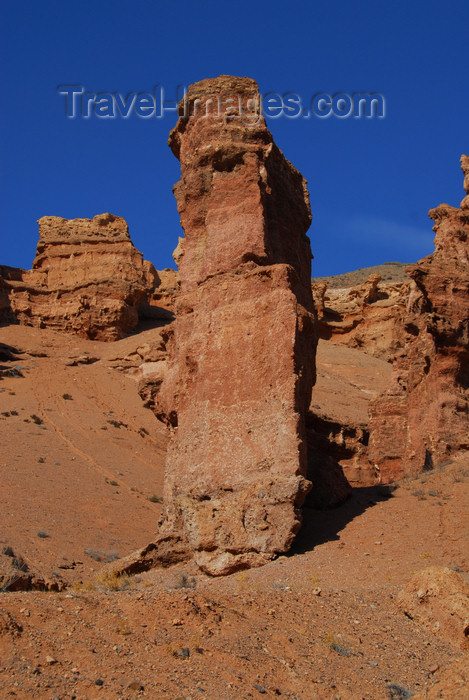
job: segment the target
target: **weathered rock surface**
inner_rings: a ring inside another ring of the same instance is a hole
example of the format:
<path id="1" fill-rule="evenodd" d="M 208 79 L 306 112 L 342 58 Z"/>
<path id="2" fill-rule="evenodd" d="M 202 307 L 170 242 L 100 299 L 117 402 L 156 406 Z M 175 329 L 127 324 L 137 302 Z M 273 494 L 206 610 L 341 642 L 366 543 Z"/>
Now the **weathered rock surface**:
<path id="1" fill-rule="evenodd" d="M 139 317 L 158 319 L 162 322 L 168 323 L 174 320 L 174 313 L 177 296 L 179 292 L 179 275 L 177 271 L 172 269 L 156 270 L 153 288 L 145 301 L 140 305 L 139 312 Z"/>
<path id="2" fill-rule="evenodd" d="M 328 287 L 328 283 L 318 281 L 313 284 L 313 296 L 318 315 L 318 329 L 321 338 L 360 349 L 373 356 L 392 361 L 398 357 L 403 347 L 402 327 L 411 282 L 389 283 L 382 281 L 380 275 L 375 273 L 369 276 L 367 281 L 356 286 L 344 288 Z"/>
<path id="3" fill-rule="evenodd" d="M 40 576 L 32 571 L 30 566 L 21 555 L 17 555 L 10 546 L 2 547 L 0 554 L 0 592 L 27 591 L 35 590 L 38 591 L 61 591 L 64 587 L 62 581 L 58 580 L 51 580 Z M 0 622 L 0 634 L 1 632 L 1 620 Z"/>
<path id="4" fill-rule="evenodd" d="M 13 323 L 17 322 L 11 306 L 10 295 L 10 286 L 9 281 L 14 280 L 18 281 L 22 279 L 25 271 L 21 269 L 8 266 L 0 265 L 0 323 Z"/>
<path id="5" fill-rule="evenodd" d="M 469 585 L 460 574 L 446 567 L 439 567 L 435 566 L 417 572 L 401 592 L 398 598 L 398 604 L 401 610 L 409 617 L 430 629 L 434 633 L 445 638 L 452 643 L 463 649 L 469 649 Z"/>
<path id="6" fill-rule="evenodd" d="M 25 271 L 16 279 L 10 279 L 4 282 L 9 292 L 9 303 L 16 318 L 23 324 L 76 333 L 82 337 L 99 340 L 116 340 L 134 328 L 138 321 L 138 306 L 154 287 L 155 273 L 152 264 L 142 260 L 142 254 L 133 246 L 125 219 L 107 213 L 96 216 L 92 219 L 67 219 L 49 216 L 39 219 L 39 241 L 32 271 Z"/>
<path id="7" fill-rule="evenodd" d="M 400 358 L 395 362 L 392 386 L 371 404 L 370 439 L 369 452 L 371 461 L 379 468 L 382 481 L 386 482 L 397 479 L 406 474 L 415 474 L 443 463 L 454 452 L 469 446 L 469 215 L 466 196 L 460 209 L 444 204 L 430 211 L 429 215 L 435 222 L 435 252 L 407 269 L 412 281 L 403 327 L 404 348 Z M 465 176 L 464 187 L 469 191 L 468 158 L 464 155 L 461 159 Z"/>
<path id="8" fill-rule="evenodd" d="M 307 498 L 307 504 L 317 508 L 333 507 L 350 495 L 350 486 L 370 486 L 377 482 L 376 470 L 368 459 L 369 423 L 369 409 L 370 401 L 377 398 L 388 386 L 392 375 L 392 366 L 386 361 L 366 354 L 360 350 L 320 339 L 318 344 L 316 360 L 317 368 L 317 381 L 313 391 L 310 409 L 307 419 L 307 430 L 309 465 L 308 478 L 315 484 Z"/>
<path id="9" fill-rule="evenodd" d="M 9 291 L 4 279 L 0 273 L 0 322 L 9 320 L 12 315 L 10 303 L 9 298 Z"/>
<path id="10" fill-rule="evenodd" d="M 181 290 L 176 302 L 174 336 L 169 339 L 169 362 L 166 376 L 157 397 L 156 412 L 172 429 L 165 479 L 165 508 L 158 541 L 159 557 L 171 559 L 176 551 L 193 555 L 200 568 L 214 575 L 263 564 L 290 547 L 300 524 L 300 507 L 311 484 L 305 478 L 307 463 L 304 420 L 315 376 L 315 331 L 310 279 L 310 243 L 306 234 L 311 218 L 306 182 L 278 149 L 258 112 L 258 87 L 254 80 L 224 76 L 191 85 L 188 97 L 191 105 L 200 99 L 203 108 L 210 97 L 237 101 L 238 95 L 250 110 L 251 122 L 236 109 L 218 118 L 200 116 L 187 119 L 181 117 L 170 135 L 170 146 L 181 163 L 181 178 L 174 190 L 185 235 L 174 254 L 179 268 Z"/>

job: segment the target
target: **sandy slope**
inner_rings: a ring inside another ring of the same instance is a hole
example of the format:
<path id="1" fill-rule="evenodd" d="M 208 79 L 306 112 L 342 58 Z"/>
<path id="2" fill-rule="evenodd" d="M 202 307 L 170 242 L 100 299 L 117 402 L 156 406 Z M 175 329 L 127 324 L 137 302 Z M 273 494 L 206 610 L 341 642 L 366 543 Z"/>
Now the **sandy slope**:
<path id="1" fill-rule="evenodd" d="M 5 377 L 0 381 L 1 501 L 0 541 L 18 550 L 39 573 L 53 577 L 55 573 L 75 583 L 63 593 L 4 593 L 0 599 L 0 697 L 27 698 L 245 698 L 261 696 L 295 698 L 397 698 L 435 685 L 432 697 L 464 698 L 464 666 L 467 657 L 458 639 L 448 639 L 417 624 L 397 609 L 396 596 L 415 571 L 430 565 L 450 566 L 469 575 L 469 524 L 467 515 L 469 458 L 465 453 L 438 472 L 427 472 L 421 479 L 403 482 L 388 500 L 376 489 L 357 489 L 349 501 L 331 512 L 305 510 L 305 523 L 292 553 L 260 569 L 243 572 L 221 579 L 211 579 L 195 571 L 190 564 L 143 574 L 126 581 L 102 580 L 96 560 L 83 552 L 95 550 L 124 554 L 152 540 L 160 507 L 147 499 L 162 492 L 165 433 L 138 397 L 135 382 L 110 366 L 157 330 L 107 346 L 53 333 L 12 326 L 1 330 L 1 341 L 26 351 L 17 363 L 24 377 Z M 354 350 L 325 347 L 319 353 L 318 407 L 340 396 L 330 411 L 346 410 L 348 390 L 360 416 L 366 408 L 366 398 L 379 389 L 380 364 L 367 373 L 365 363 L 374 360 Z M 92 364 L 70 366 L 71 359 L 85 354 L 99 359 Z M 40 529 L 50 536 L 37 537 Z"/>
<path id="2" fill-rule="evenodd" d="M 97 565 L 94 557 L 126 553 L 151 541 L 162 505 L 148 501 L 149 497 L 161 495 L 166 437 L 164 429 L 142 403 L 133 380 L 106 366 L 104 361 L 74 366 L 66 365 L 87 351 L 92 358 L 109 352 L 110 346 L 74 338 L 49 331 L 11 326 L 1 330 L 2 342 L 24 351 L 16 364 L 24 377 L 6 377 L 0 382 L 1 480 L 2 515 L 0 544 L 11 546 L 27 560 L 36 572 L 50 576 L 54 570 L 61 575 L 88 574 Z M 113 351 L 122 350 L 125 340 L 113 345 Z M 56 569 L 77 562 L 73 570 Z M 38 537 L 38 532 L 45 533 L 48 537 Z"/>

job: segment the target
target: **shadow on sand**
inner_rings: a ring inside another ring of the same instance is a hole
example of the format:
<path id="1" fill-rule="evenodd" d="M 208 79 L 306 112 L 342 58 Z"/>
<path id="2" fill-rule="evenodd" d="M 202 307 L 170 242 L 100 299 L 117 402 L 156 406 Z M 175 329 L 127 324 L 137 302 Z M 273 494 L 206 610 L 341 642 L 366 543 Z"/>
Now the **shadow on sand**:
<path id="1" fill-rule="evenodd" d="M 358 487 L 353 489 L 352 494 L 345 502 L 335 508 L 327 510 L 318 510 L 307 507 L 303 507 L 303 524 L 288 555 L 293 556 L 297 554 L 303 554 L 328 541 L 340 540 L 340 532 L 355 518 L 361 515 L 369 508 L 392 497 L 395 487 L 382 485 L 368 487 Z"/>

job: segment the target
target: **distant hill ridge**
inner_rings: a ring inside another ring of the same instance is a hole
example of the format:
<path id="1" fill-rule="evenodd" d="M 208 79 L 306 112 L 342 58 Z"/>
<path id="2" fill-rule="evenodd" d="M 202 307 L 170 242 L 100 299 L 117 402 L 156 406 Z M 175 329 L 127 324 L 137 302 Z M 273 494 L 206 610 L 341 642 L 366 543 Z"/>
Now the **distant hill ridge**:
<path id="1" fill-rule="evenodd" d="M 353 287 L 364 282 L 373 274 L 379 274 L 384 282 L 393 283 L 407 282 L 409 278 L 404 271 L 404 268 L 411 263 L 387 262 L 379 265 L 363 268 L 338 275 L 334 275 L 325 277 L 316 277 L 312 278 L 312 283 L 325 282 L 329 287 L 336 288 L 342 288 Z"/>

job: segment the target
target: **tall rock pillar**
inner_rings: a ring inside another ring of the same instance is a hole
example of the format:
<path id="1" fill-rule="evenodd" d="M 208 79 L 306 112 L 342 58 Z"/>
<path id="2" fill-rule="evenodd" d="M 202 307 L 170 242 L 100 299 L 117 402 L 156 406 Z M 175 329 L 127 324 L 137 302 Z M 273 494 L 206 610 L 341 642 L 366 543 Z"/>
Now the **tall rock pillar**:
<path id="1" fill-rule="evenodd" d="M 306 474 L 305 418 L 315 377 L 316 336 L 310 277 L 311 249 L 306 233 L 312 219 L 305 180 L 276 147 L 260 113 L 258 86 L 253 79 L 223 76 L 192 85 L 186 98 L 187 116 L 182 115 L 170 135 L 169 145 L 181 164 L 181 178 L 174 189 L 185 237 L 181 239 L 174 256 L 179 268 L 181 291 L 177 301 L 174 335 L 170 342 L 168 375 L 159 394 L 159 412 L 170 426 L 171 436 L 165 479 L 164 510 L 158 546 L 160 556 L 170 559 L 175 540 L 194 557 L 200 568 L 215 576 L 242 568 L 262 565 L 290 547 L 300 526 L 300 507 L 310 487 Z"/>

